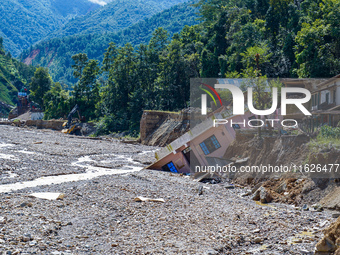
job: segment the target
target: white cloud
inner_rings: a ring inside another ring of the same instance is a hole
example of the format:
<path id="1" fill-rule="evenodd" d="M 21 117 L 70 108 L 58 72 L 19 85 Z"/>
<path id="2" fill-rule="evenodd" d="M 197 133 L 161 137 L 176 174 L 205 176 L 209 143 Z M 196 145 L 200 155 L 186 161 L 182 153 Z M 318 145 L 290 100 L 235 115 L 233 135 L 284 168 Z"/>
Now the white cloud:
<path id="1" fill-rule="evenodd" d="M 101 0 L 89 0 L 89 1 L 100 5 L 103 6 L 107 4 L 105 1 Z"/>

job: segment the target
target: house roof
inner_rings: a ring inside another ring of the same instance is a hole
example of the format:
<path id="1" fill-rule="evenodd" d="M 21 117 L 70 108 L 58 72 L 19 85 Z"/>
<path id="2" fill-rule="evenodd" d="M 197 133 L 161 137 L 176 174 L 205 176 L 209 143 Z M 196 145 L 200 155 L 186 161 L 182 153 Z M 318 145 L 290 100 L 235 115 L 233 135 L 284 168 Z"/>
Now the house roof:
<path id="1" fill-rule="evenodd" d="M 340 81 L 340 74 L 339 74 L 335 76 L 318 85 L 317 86 L 317 90 L 313 91 L 313 93 L 316 93 L 321 91 L 335 86 L 340 86 L 335 83 L 338 81 Z"/>

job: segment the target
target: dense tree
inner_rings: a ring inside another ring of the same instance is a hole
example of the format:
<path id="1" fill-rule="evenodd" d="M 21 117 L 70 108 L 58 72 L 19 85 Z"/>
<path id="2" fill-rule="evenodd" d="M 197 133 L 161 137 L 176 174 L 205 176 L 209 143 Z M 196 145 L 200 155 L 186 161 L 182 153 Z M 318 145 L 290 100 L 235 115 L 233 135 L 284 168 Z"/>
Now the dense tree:
<path id="1" fill-rule="evenodd" d="M 3 42 L 3 38 L 1 36 L 0 39 L 0 53 L 3 52 L 4 52 Z"/>
<path id="2" fill-rule="evenodd" d="M 73 66 L 74 70 L 74 75 L 78 80 L 74 87 L 73 96 L 73 100 L 74 104 L 78 104 L 80 110 L 82 115 L 88 119 L 96 118 L 97 114 L 98 104 L 100 101 L 100 94 L 99 96 L 100 89 L 100 85 L 98 77 L 101 72 L 99 65 L 97 60 L 89 60 L 86 54 L 81 53 L 72 57 L 75 63 Z"/>
<path id="3" fill-rule="evenodd" d="M 44 109 L 45 107 L 44 115 L 44 119 L 57 119 L 62 118 L 66 119 L 68 114 L 70 110 L 70 105 L 68 92 L 62 89 L 62 87 L 60 83 L 54 83 L 49 91 L 45 94 L 44 99 Z"/>
<path id="4" fill-rule="evenodd" d="M 43 110 L 44 108 L 44 98 L 45 94 L 49 91 L 52 85 L 52 80 L 49 74 L 47 69 L 42 67 L 39 67 L 35 72 L 30 84 L 31 99 L 38 104 Z"/>
<path id="5" fill-rule="evenodd" d="M 340 0 L 325 0 L 323 1 L 319 1 L 318 8 L 315 7 L 315 3 L 310 1 L 306 1 L 303 6 L 303 12 L 307 14 L 304 16 L 301 30 L 297 33 L 296 40 L 298 45 L 296 53 L 296 60 L 300 67 L 296 71 L 300 77 L 327 77 L 335 75 L 340 72 L 340 39 L 339 35 L 340 31 L 339 25 L 340 21 Z"/>
<path id="6" fill-rule="evenodd" d="M 3 41 L 1 36 L 0 38 L 0 101 L 6 104 L 11 105 L 15 105 L 17 101 L 17 95 L 18 91 L 20 91 L 24 88 L 28 88 L 29 84 L 28 84 L 34 74 L 36 68 L 31 66 L 26 65 L 13 58 L 9 52 L 6 53 L 6 51 L 2 43 Z M 9 108 L 2 108 L 0 111 L 1 114 L 8 114 Z"/>

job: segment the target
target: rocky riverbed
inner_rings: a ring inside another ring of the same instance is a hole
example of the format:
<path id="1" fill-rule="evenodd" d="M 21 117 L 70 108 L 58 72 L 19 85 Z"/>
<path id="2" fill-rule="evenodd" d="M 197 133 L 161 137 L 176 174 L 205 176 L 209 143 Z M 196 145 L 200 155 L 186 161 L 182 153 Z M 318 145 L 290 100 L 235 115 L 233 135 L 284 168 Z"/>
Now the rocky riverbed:
<path id="1" fill-rule="evenodd" d="M 190 177 L 142 169 L 153 160 L 154 151 L 158 148 L 139 145 L 125 144 L 113 139 L 95 139 L 65 135 L 51 130 L 26 129 L 9 126 L 0 126 L 0 251 L 4 254 L 176 254 L 313 254 L 315 245 L 322 236 L 321 230 L 333 223 L 332 212 L 305 211 L 300 208 L 289 205 L 273 203 L 267 205 L 252 201 L 249 197 L 241 196 L 247 191 L 241 188 L 231 188 L 227 183 L 213 184 L 204 184 L 193 181 Z M 42 192 L 62 193 L 59 200 L 52 200 L 32 197 L 32 193 Z M 134 199 L 140 196 L 155 199 L 164 199 L 164 202 L 138 202 Z"/>

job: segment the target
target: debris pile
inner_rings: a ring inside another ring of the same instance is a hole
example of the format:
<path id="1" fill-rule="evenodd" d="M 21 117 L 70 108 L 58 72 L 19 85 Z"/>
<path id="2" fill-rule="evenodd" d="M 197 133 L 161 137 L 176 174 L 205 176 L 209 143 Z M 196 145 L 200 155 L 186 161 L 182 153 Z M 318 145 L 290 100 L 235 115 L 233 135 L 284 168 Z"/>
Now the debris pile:
<path id="1" fill-rule="evenodd" d="M 340 160 L 340 149 L 336 147 L 328 145 L 326 149 L 321 146 L 312 148 L 309 143 L 310 137 L 305 135 L 273 137 L 264 136 L 263 138 L 253 137 L 248 134 L 238 132 L 235 141 L 228 147 L 224 157 L 226 159 L 247 159 L 241 164 L 248 167 L 264 165 L 294 167 L 306 164 L 322 165 L 333 164 L 337 164 Z M 269 192 L 274 202 L 281 202 L 298 205 L 320 203 L 324 208 L 335 209 L 340 209 L 340 200 L 338 199 L 340 192 L 340 188 L 336 189 L 339 185 L 338 179 L 334 176 L 331 178 L 321 178 L 312 174 L 296 171 L 296 173 L 277 173 L 273 172 L 269 173 L 254 172 L 244 173 L 236 173 L 235 176 L 229 176 L 236 183 L 245 186 L 253 186 L 260 185 L 251 193 L 253 194 L 262 186 Z M 259 194 L 255 194 L 255 199 L 260 201 Z M 321 204 L 320 200 L 325 198 Z"/>

